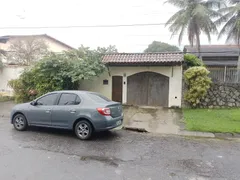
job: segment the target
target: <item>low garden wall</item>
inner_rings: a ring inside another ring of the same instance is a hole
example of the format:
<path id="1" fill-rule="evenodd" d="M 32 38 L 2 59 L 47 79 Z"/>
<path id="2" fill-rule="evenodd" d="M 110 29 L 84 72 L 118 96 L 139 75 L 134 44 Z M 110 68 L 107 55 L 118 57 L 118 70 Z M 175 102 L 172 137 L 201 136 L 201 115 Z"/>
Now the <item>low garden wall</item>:
<path id="1" fill-rule="evenodd" d="M 240 107 L 240 84 L 232 83 L 225 84 L 213 83 L 208 91 L 208 92 L 205 98 L 201 100 L 200 107 L 203 108 L 213 108 L 232 107 Z M 184 101 L 184 94 L 186 91 L 187 85 L 186 85 L 183 80 L 183 87 L 182 91 L 183 93 L 182 98 L 183 96 L 182 103 L 182 107 L 189 108 L 187 107 L 191 107 Z"/>
<path id="2" fill-rule="evenodd" d="M 208 91 L 207 95 L 201 102 L 200 108 L 201 107 L 206 107 L 210 108 L 214 107 L 218 108 L 223 107 L 240 107 L 240 84 L 218 84 L 214 83 L 216 84 L 212 84 L 211 88 Z"/>

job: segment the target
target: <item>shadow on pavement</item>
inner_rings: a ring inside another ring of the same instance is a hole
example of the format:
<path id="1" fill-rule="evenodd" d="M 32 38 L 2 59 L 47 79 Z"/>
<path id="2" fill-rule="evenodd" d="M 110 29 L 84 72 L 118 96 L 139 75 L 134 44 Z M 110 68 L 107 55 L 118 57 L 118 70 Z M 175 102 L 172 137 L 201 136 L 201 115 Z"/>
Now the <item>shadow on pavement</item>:
<path id="1" fill-rule="evenodd" d="M 77 139 L 73 131 L 69 130 L 61 129 L 50 128 L 40 127 L 28 127 L 27 131 L 25 132 L 33 132 L 45 134 L 52 135 L 50 134 L 54 135 L 59 136 L 60 139 L 62 136 L 67 137 L 73 138 Z M 98 132 L 94 133 L 92 137 L 89 141 L 103 141 L 114 140 L 114 139 L 119 137 L 121 135 L 115 131 L 105 131 L 103 132 Z"/>

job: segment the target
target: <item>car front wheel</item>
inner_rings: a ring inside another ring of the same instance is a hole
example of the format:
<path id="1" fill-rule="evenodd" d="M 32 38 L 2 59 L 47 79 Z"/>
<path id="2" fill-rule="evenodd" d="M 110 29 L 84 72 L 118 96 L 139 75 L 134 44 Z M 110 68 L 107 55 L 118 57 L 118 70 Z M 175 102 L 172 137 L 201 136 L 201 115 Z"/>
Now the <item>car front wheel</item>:
<path id="1" fill-rule="evenodd" d="M 88 121 L 84 120 L 80 121 L 76 124 L 75 129 L 75 133 L 78 138 L 82 140 L 86 140 L 91 138 L 93 131 L 93 129 L 91 125 Z"/>
<path id="2" fill-rule="evenodd" d="M 20 114 L 18 114 L 14 116 L 13 123 L 14 128 L 19 131 L 22 131 L 26 130 L 27 126 L 27 121 L 24 115 Z"/>

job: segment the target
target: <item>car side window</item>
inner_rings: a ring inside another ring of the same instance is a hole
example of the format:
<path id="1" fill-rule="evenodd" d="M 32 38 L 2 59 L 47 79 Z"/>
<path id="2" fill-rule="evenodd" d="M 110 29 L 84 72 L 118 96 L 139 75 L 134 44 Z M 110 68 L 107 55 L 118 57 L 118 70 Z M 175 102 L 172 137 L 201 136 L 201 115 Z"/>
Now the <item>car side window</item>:
<path id="1" fill-rule="evenodd" d="M 99 94 L 93 93 L 88 93 L 88 96 L 93 100 L 96 102 L 101 103 L 109 102 L 112 101 L 107 98 Z"/>
<path id="2" fill-rule="evenodd" d="M 67 93 L 65 93 L 61 95 L 58 105 L 76 105 L 80 103 L 80 98 L 75 94 Z"/>
<path id="3" fill-rule="evenodd" d="M 48 105 L 46 106 L 54 105 L 58 96 L 58 94 L 50 94 L 48 95 L 47 95 L 37 100 L 37 105 Z"/>

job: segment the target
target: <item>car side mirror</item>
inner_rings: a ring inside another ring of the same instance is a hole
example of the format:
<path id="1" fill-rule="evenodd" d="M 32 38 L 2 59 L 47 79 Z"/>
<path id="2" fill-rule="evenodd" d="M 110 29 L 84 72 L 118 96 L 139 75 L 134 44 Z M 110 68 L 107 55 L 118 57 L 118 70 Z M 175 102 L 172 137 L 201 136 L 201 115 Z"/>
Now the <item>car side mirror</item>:
<path id="1" fill-rule="evenodd" d="M 30 104 L 34 106 L 38 105 L 37 104 L 37 102 L 36 101 L 32 101 Z"/>

